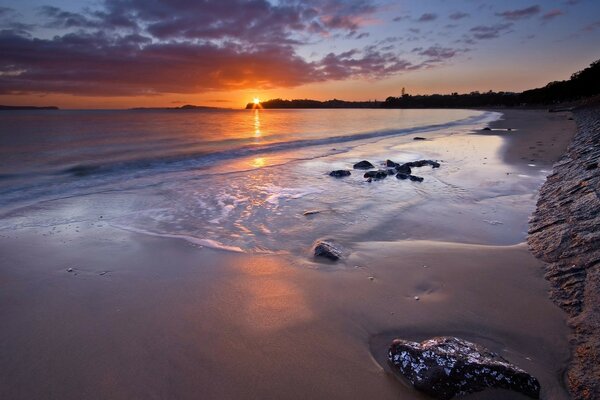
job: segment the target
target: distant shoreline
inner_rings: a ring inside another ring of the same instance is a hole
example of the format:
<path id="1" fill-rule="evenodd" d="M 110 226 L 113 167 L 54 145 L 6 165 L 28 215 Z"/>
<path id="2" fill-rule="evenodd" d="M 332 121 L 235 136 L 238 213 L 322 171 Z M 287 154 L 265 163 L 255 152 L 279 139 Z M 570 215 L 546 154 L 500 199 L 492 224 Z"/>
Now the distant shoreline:
<path id="1" fill-rule="evenodd" d="M 16 106 L 0 105 L 0 111 L 22 110 L 59 110 L 59 108 L 55 106 L 40 106 L 42 107 L 34 106 Z"/>

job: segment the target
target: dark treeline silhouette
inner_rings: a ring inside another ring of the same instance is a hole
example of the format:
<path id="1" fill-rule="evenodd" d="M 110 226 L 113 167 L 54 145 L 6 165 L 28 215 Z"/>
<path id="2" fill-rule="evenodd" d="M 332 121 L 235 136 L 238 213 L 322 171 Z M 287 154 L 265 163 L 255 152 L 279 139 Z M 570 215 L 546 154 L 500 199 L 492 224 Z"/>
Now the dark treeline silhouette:
<path id="1" fill-rule="evenodd" d="M 336 99 L 324 101 L 320 101 L 307 99 L 302 99 L 286 100 L 277 98 L 279 99 L 273 99 L 260 103 L 263 108 L 381 108 L 384 103 L 380 101 L 345 101 Z M 255 108 L 255 103 L 248 103 L 246 109 Z"/>
<path id="2" fill-rule="evenodd" d="M 338 100 L 319 101 L 306 99 L 302 100 L 290 100 L 274 99 L 260 103 L 263 108 L 452 108 L 501 106 L 505 107 L 547 105 L 579 100 L 588 97 L 600 94 L 600 60 L 597 60 L 584 70 L 574 73 L 569 80 L 551 82 L 544 87 L 525 91 L 520 93 L 508 92 L 473 92 L 466 94 L 451 93 L 453 94 L 414 95 L 404 94 L 398 97 L 388 97 L 384 102 L 378 101 L 354 102 Z M 246 108 L 254 108 L 255 104 L 249 103 Z"/>

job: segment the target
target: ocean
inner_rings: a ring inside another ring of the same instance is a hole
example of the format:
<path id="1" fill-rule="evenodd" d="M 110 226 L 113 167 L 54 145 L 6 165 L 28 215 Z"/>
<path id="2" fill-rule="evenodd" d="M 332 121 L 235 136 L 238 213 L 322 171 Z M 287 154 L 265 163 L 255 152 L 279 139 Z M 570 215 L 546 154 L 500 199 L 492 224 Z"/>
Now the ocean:
<path id="1" fill-rule="evenodd" d="M 503 180 L 503 163 L 495 156 L 502 139 L 467 134 L 501 117 L 499 113 L 471 110 L 344 110 L 217 110 L 13 111 L 0 113 L 0 229 L 16 229 L 31 226 L 75 226 L 83 224 L 100 224 L 150 235 L 181 238 L 197 245 L 238 252 L 303 254 L 315 239 L 331 237 L 341 241 L 423 239 L 424 225 L 439 224 L 437 240 L 447 237 L 468 242 L 486 242 L 485 230 L 494 229 L 493 241 L 512 244 L 523 240 L 523 222 L 502 232 L 501 210 L 514 208 L 514 204 L 494 202 L 506 194 L 528 196 L 544 177 L 524 176 L 517 182 Z M 388 158 L 398 163 L 431 158 L 443 164 L 437 170 L 429 167 L 415 168 L 412 174 L 424 177 L 424 183 L 397 180 L 394 176 L 368 183 L 362 176 L 364 171 L 352 170 L 352 165 L 365 158 L 380 167 Z M 467 203 L 489 201 L 498 215 L 482 216 L 483 228 L 471 237 L 455 237 L 451 226 Z M 444 137 L 464 134 L 463 146 L 445 144 Z M 339 169 L 351 170 L 352 176 L 333 179 L 327 173 Z M 414 142 L 415 135 L 430 139 Z M 527 201 L 527 213 L 533 201 Z M 429 211 L 420 214 L 426 204 Z"/>

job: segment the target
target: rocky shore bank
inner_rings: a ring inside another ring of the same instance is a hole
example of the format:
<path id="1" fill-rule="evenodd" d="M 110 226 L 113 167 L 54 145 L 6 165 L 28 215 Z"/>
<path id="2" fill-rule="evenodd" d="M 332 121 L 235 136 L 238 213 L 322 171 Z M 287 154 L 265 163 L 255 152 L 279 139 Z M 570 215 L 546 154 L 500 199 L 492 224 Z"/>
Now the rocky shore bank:
<path id="1" fill-rule="evenodd" d="M 566 376 L 569 389 L 575 399 L 600 399 L 600 322 L 600 167 L 600 107 L 596 105 L 573 111 L 577 125 L 577 133 L 563 157 L 554 166 L 554 170 L 542 187 L 536 209 L 530 222 L 528 242 L 532 253 L 546 263 L 546 277 L 551 283 L 551 297 L 569 316 L 569 325 L 571 329 L 572 358 Z"/>

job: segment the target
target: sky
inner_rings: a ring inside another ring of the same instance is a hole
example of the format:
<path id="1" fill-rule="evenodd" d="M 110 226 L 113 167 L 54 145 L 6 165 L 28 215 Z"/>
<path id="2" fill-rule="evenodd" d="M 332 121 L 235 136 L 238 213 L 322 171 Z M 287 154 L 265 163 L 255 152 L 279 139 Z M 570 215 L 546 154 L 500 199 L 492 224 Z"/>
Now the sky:
<path id="1" fill-rule="evenodd" d="M 54 105 L 64 108 L 176 107 L 185 104 L 240 108 L 254 99 L 295 98 L 361 100 L 383 100 L 389 96 L 398 96 L 404 87 L 409 94 L 421 94 L 484 91 L 519 91 L 542 86 L 551 81 L 566 79 L 600 57 L 600 0 L 497 1 L 485 0 L 346 0 L 78 0 L 0 0 L 0 104 L 21 105 Z"/>

